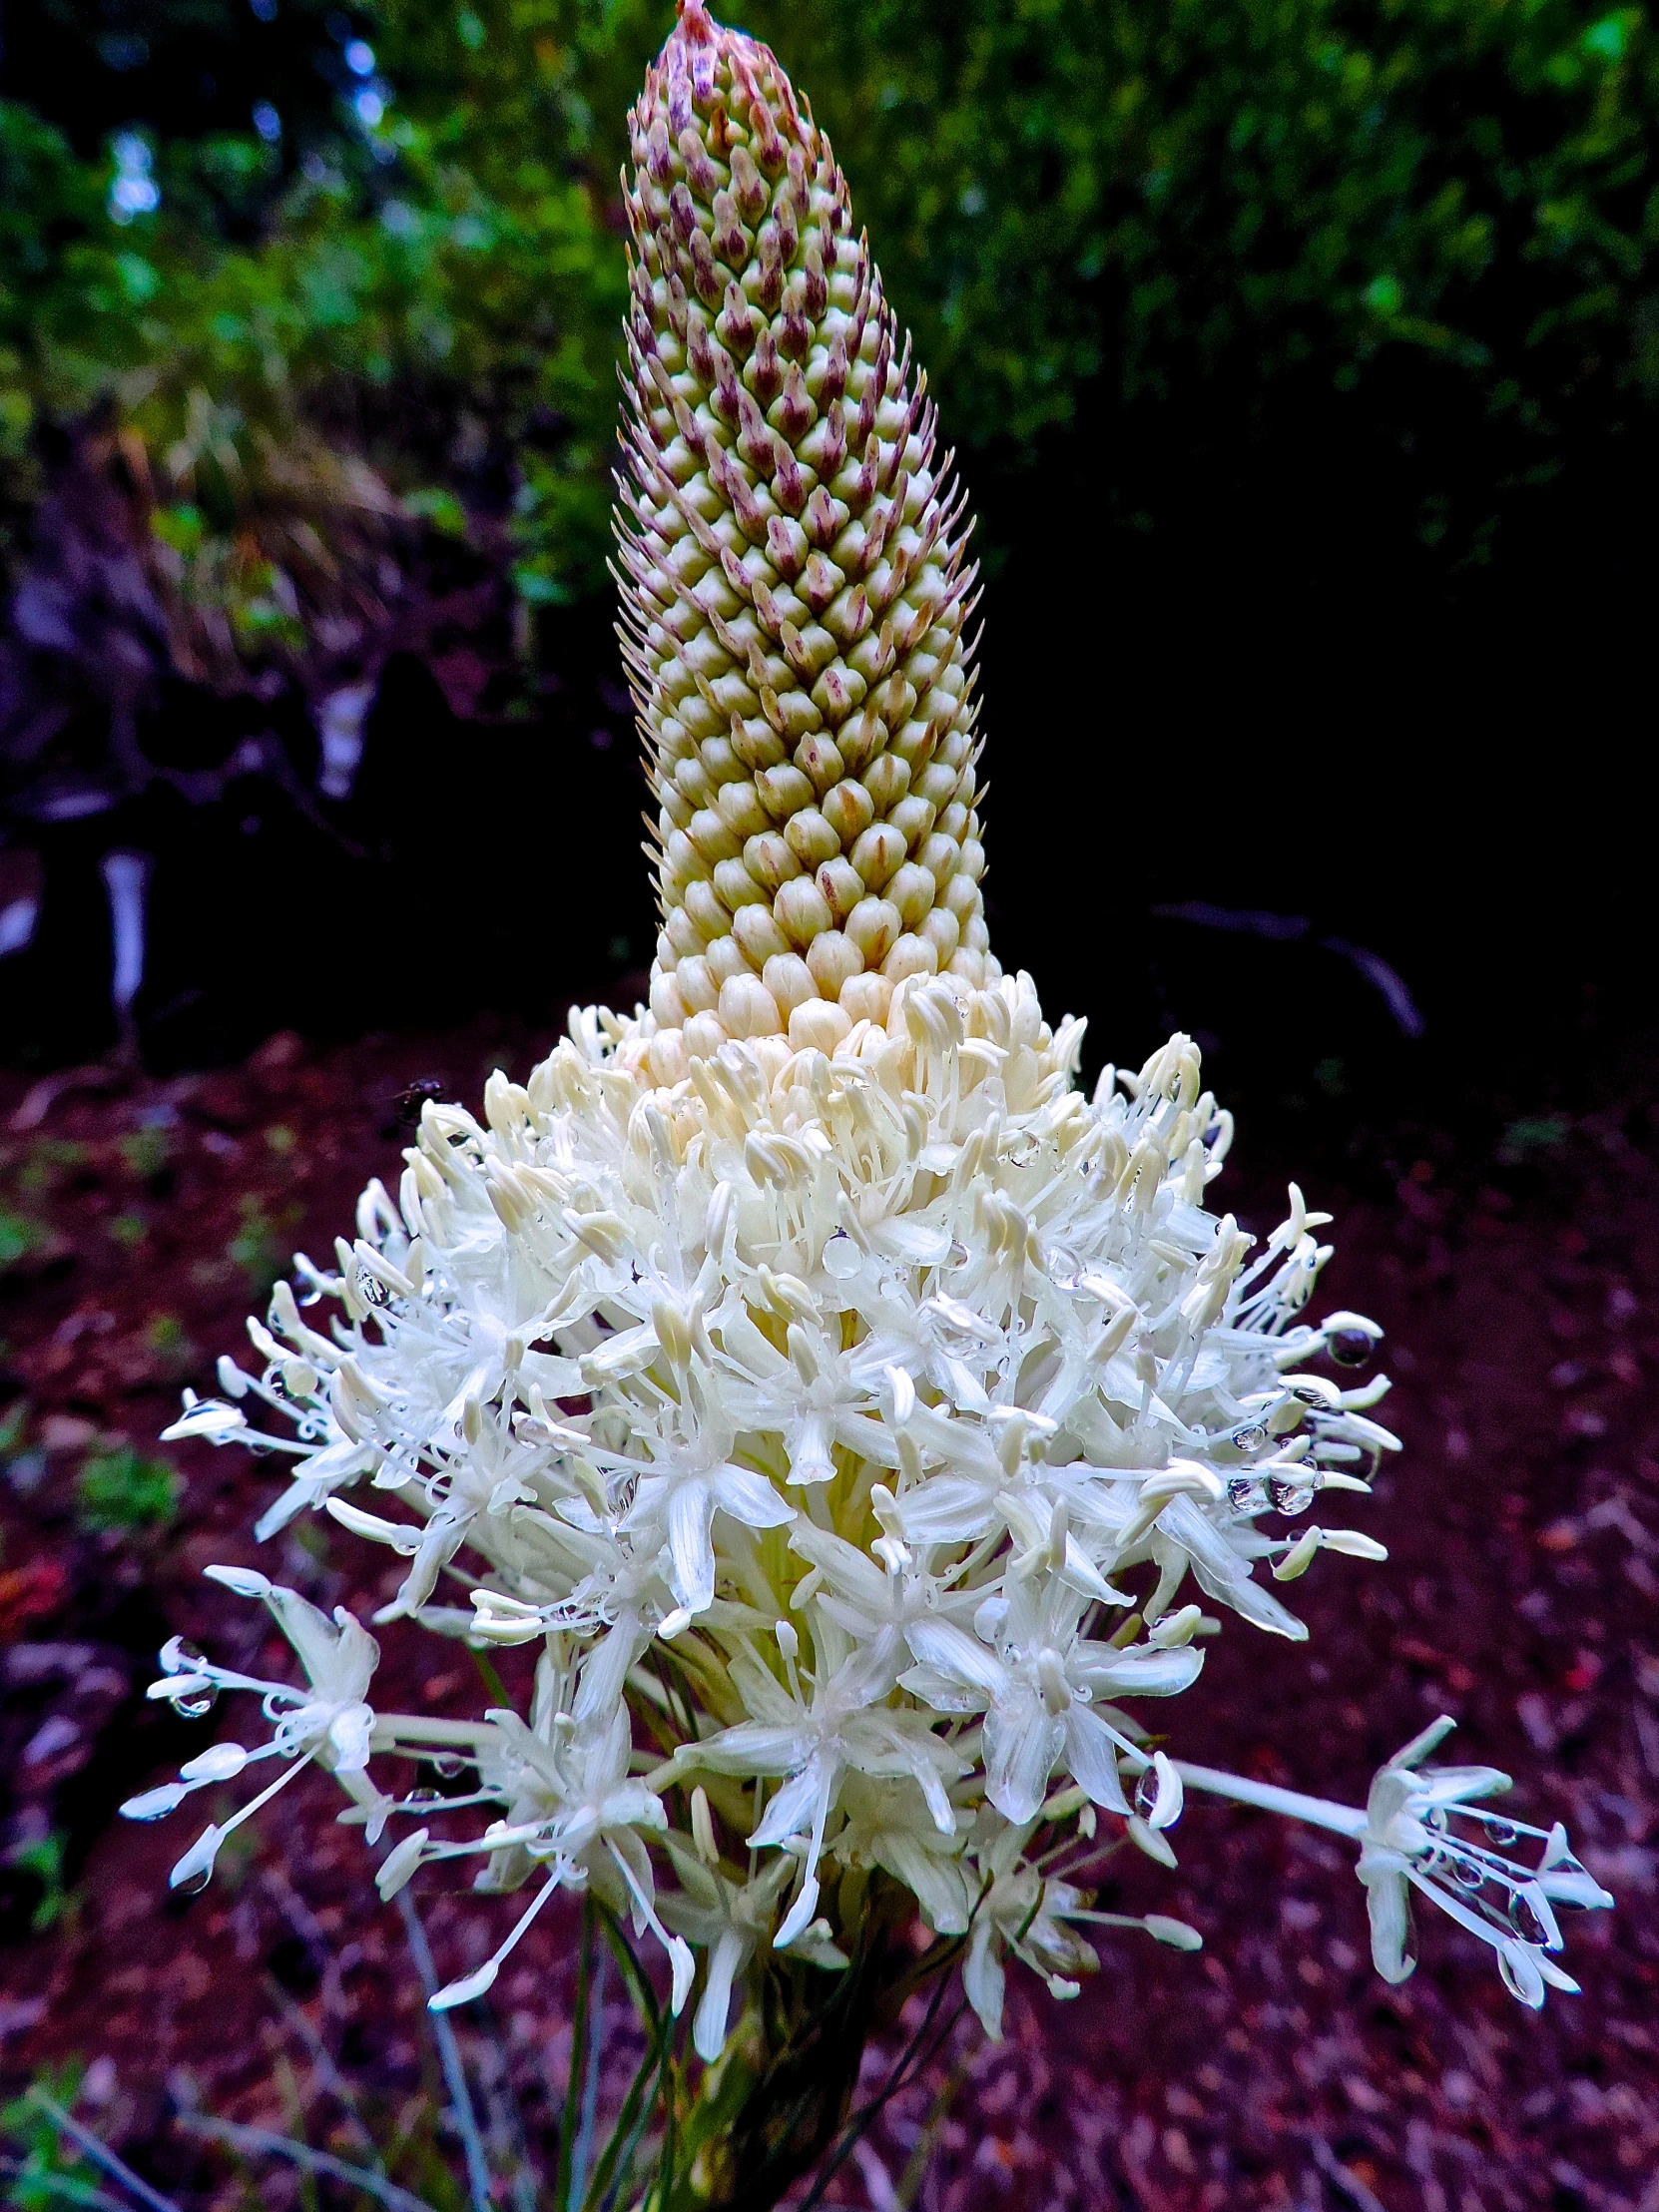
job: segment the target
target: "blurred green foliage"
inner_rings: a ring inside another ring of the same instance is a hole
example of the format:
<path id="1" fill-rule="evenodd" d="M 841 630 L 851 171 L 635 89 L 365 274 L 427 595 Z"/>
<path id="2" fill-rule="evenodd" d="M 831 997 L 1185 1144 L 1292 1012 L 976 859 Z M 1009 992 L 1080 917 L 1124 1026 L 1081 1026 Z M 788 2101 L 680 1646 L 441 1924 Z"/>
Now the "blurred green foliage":
<path id="1" fill-rule="evenodd" d="M 0 1205 L 0 1273 L 12 1266 L 29 1252 L 34 1241 L 34 1234 L 28 1221 Z"/>
<path id="2" fill-rule="evenodd" d="M 1246 413 L 1294 375 L 1356 396 L 1403 354 L 1427 365 L 1470 418 L 1506 425 L 1505 468 L 1540 480 L 1647 409 L 1659 380 L 1654 140 L 1659 68 L 1644 9 L 1550 0 L 766 0 L 729 11 L 772 42 L 830 130 L 953 439 L 1015 450 L 1110 399 L 1165 398 L 1221 379 Z M 381 0 L 354 18 L 373 49 L 371 78 L 342 74 L 318 24 L 319 68 L 336 88 L 300 134 L 149 132 L 144 153 L 77 154 L 65 129 L 22 102 L 0 104 L 0 463 L 13 533 L 39 494 L 39 431 L 106 406 L 151 508 L 157 555 L 197 662 L 210 670 L 294 653 L 360 585 L 400 515 L 496 549 L 530 603 L 559 603 L 603 583 L 624 258 L 619 187 L 627 107 L 671 17 L 663 0 Z M 160 189 L 155 210 L 110 213 L 123 162 Z"/>
<path id="3" fill-rule="evenodd" d="M 127 1444 L 90 1456 L 84 1461 L 76 1480 L 77 1520 L 88 1531 L 136 1532 L 169 1526 L 176 1513 L 184 1479 L 168 1461 L 142 1455 Z"/>
<path id="4" fill-rule="evenodd" d="M 55 2212 L 66 2203 L 98 2201 L 99 2191 L 79 2150 L 64 2137 L 48 2110 L 26 2092 L 0 2108 L 0 2136 L 22 2155 L 9 2163 L 3 2202 L 19 2212 Z M 44 2069 L 37 2077 L 39 2088 L 58 2106 L 71 2110 L 78 2095 L 84 2067 L 73 2059 L 59 2067 Z"/>

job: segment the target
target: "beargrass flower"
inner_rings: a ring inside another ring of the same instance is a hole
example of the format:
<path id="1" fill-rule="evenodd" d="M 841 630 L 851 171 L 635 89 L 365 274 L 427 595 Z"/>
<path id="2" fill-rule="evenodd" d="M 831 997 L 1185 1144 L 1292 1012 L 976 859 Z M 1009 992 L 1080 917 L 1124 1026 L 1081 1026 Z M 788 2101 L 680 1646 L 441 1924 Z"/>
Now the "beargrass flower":
<path id="1" fill-rule="evenodd" d="M 1532 2004 L 1561 1973 L 1556 1908 L 1609 1903 L 1564 1844 L 1476 1809 L 1503 1777 L 1422 1766 L 1434 1729 L 1385 1767 L 1362 1812 L 1182 1763 L 1127 1709 L 1189 1688 L 1224 1612 L 1292 1641 L 1307 1634 L 1277 1585 L 1386 1556 L 1363 1530 L 1327 1525 L 1398 1441 L 1375 1416 L 1386 1379 L 1344 1384 L 1310 1363 L 1365 1364 L 1381 1332 L 1355 1313 L 1309 1314 L 1330 1249 L 1299 1188 L 1263 1245 L 1207 1204 L 1234 1134 L 1185 1035 L 1079 1092 L 1080 1021 L 1049 1022 L 1030 977 L 1003 973 L 986 934 L 965 511 L 830 145 L 769 51 L 687 0 L 632 118 L 631 286 L 621 538 L 625 645 L 655 792 L 660 934 L 647 1007 L 584 1010 L 524 1085 L 491 1076 L 481 1114 L 428 1102 L 394 1196 L 372 1183 L 331 1273 L 297 1260 L 303 1306 L 285 1283 L 251 1330 L 259 1372 L 223 1365 L 221 1400 L 191 1400 L 174 1431 L 282 1454 L 290 1477 L 257 1532 L 315 1509 L 410 1564 L 381 1618 L 472 1643 L 540 1646 L 531 1710 L 458 1721 L 370 1708 L 371 1638 L 243 1572 L 298 1649 L 309 1690 L 246 1680 L 174 1650 L 160 1691 L 188 1710 L 222 1688 L 260 1694 L 276 1733 L 262 1753 L 334 1772 L 370 1835 L 399 1824 L 378 1880 L 387 1896 L 434 1860 L 473 1857 L 485 1894 L 536 1886 L 533 1902 L 487 1964 L 431 2001 L 476 1995 L 556 1888 L 583 1890 L 662 1945 L 700 2057 L 716 2062 L 737 2020 L 789 2032 L 907 1916 L 920 1914 L 995 2035 L 1011 1956 L 1068 1996 L 1099 1961 L 1082 1928 L 1137 1928 L 1181 1948 L 1201 1939 L 1180 1921 L 1095 1913 L 1082 1870 L 1121 1837 L 1169 1866 L 1186 1786 L 1315 1821 L 1359 1841 L 1380 1971 L 1405 1973 L 1413 1890 L 1495 1947 L 1509 1988 Z M 244 1755 L 221 1746 L 127 1810 L 154 1818 Z M 409 1794 L 398 1769 L 439 1750 L 472 1778 L 459 1797 Z M 1521 1835 L 1542 1841 L 1534 1867 L 1503 1856 Z"/>

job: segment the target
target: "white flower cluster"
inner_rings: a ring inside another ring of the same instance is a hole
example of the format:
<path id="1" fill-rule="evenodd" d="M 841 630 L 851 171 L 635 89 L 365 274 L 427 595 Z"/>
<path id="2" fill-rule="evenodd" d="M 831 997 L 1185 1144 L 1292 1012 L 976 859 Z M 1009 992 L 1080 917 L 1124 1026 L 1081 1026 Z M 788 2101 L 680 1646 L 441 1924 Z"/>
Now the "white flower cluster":
<path id="1" fill-rule="evenodd" d="M 1300 1194 L 1264 1248 L 1202 1204 L 1232 1134 L 1179 1035 L 1134 1076 L 1107 1069 L 1090 1103 L 1071 1084 L 1082 1025 L 1050 1030 L 1023 975 L 982 990 L 922 977 L 898 985 L 884 1026 L 861 1021 L 830 1056 L 772 1037 L 727 1043 L 669 1087 L 651 1075 L 652 1020 L 586 1012 L 524 1088 L 492 1076 L 482 1126 L 461 1109 L 428 1104 L 395 1203 L 374 1183 L 332 1277 L 299 1260 L 306 1303 L 343 1307 L 327 1335 L 308 1325 L 285 1283 L 251 1332 L 265 1367 L 258 1381 L 222 1362 L 223 1400 L 193 1401 L 172 1431 L 290 1454 L 294 1476 L 259 1533 L 311 1506 L 409 1562 L 398 1594 L 379 1614 L 482 1644 L 539 1644 L 533 1706 L 463 1722 L 371 1710 L 372 1638 L 241 1568 L 219 1576 L 269 1603 L 306 1665 L 308 1693 L 249 1682 L 171 1650 L 157 1694 L 198 1705 L 222 1686 L 260 1689 L 277 1732 L 266 1751 L 334 1770 L 374 1838 L 393 1814 L 418 1818 L 378 1869 L 388 1897 L 425 1861 L 477 1854 L 485 1891 L 542 1885 L 500 1951 L 435 2003 L 477 1994 L 554 1888 L 588 1886 L 667 1947 L 678 2009 L 706 1958 L 693 2041 L 709 2060 L 724 2046 L 733 1988 L 767 1944 L 831 1970 L 846 1963 L 872 1880 L 901 1883 L 937 1934 L 965 1937 L 967 1991 L 995 2034 L 1008 1950 L 1069 1995 L 1093 1960 L 1077 1861 L 1100 1847 L 1097 1812 L 1167 1865 L 1183 1774 L 1118 1702 L 1174 1695 L 1196 1679 L 1211 1619 L 1185 1587 L 1285 1637 L 1306 1631 L 1253 1569 L 1289 1581 L 1326 1548 L 1376 1560 L 1382 1547 L 1351 1530 L 1295 1523 L 1327 1492 L 1356 1491 L 1393 1437 L 1369 1416 L 1386 1382 L 1345 1390 L 1305 1362 L 1364 1363 L 1379 1332 L 1359 1316 L 1301 1319 L 1327 1254 Z M 465 1796 L 381 1788 L 376 1762 L 438 1753 L 471 1771 Z M 153 1818 L 245 1756 L 223 1745 L 128 1810 Z M 1430 1852 L 1392 1827 L 1361 1875 Z M 1545 1918 L 1512 1936 L 1529 1957 L 1560 1939 Z M 201 1878 L 223 1832 L 212 1828 L 175 1874 Z M 1156 1914 L 1136 1926 L 1190 1948 L 1195 1933 Z M 378 1511 L 340 1494 L 366 1481 Z M 456 1580 L 471 1608 L 435 1601 Z"/>

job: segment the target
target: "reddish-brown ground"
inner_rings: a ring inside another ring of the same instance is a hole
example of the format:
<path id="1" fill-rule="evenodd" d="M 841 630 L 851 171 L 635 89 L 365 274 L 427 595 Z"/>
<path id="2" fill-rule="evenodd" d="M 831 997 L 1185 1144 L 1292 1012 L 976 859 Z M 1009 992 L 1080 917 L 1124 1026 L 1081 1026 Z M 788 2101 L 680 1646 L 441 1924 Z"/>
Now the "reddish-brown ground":
<path id="1" fill-rule="evenodd" d="M 1408 1447 L 1355 1518 L 1390 1545 L 1386 1567 L 1325 1558 L 1296 1589 L 1313 1641 L 1296 1649 L 1230 1621 L 1177 1719 L 1183 1753 L 1358 1800 L 1380 1760 L 1441 1710 L 1460 1720 L 1452 1751 L 1514 1771 L 1523 1818 L 1562 1818 L 1620 1910 L 1572 1919 L 1569 1962 L 1585 1989 L 1532 2016 L 1505 1995 L 1484 1951 L 1443 1921 L 1421 1929 L 1424 1965 L 1396 1990 L 1373 1976 L 1350 1851 L 1265 1817 L 1189 1800 L 1175 1876 L 1123 1854 L 1107 1869 L 1125 1905 L 1181 1914 L 1205 1933 L 1202 1956 L 1107 1937 L 1100 1973 L 1068 2007 L 1014 1971 L 1006 2042 L 988 2047 L 966 2028 L 842 2167 L 829 2201 L 890 2206 L 1385 2212 L 1659 2212 L 1659 1937 L 1653 1920 L 1659 1773 L 1659 1131 L 1626 1100 L 1511 1140 L 1380 1139 L 1363 1173 L 1276 1159 L 1270 1130 L 1245 1128 L 1233 1204 L 1260 1230 L 1289 1169 L 1340 1216 L 1328 1294 L 1383 1323 L 1396 1386 L 1386 1412 Z M 296 1245 L 322 1259 L 367 1175 L 396 1168 L 398 1091 L 428 1074 L 467 1097 L 496 1063 L 522 1077 L 540 1039 L 487 1027 L 316 1052 L 277 1037 L 244 1069 L 170 1083 L 0 1088 L 0 1206 L 33 1240 L 0 1278 L 0 1366 L 17 1415 L 4 1434 L 0 1624 L 7 1706 L 0 1752 L 10 1779 L 0 2024 L 7 2081 L 76 2056 L 92 2068 L 81 2112 L 184 2207 L 254 2202 L 223 2156 L 184 2139 L 171 2120 L 183 2068 L 208 2110 L 364 2155 L 347 2096 L 383 2136 L 433 2077 L 398 1916 L 374 1902 L 358 1832 L 332 1825 L 325 1788 L 298 1785 L 198 1899 L 167 1902 L 166 1871 L 192 1830 L 190 1813 L 150 1830 L 114 1821 L 113 1806 L 207 1739 L 142 1704 L 152 1649 L 174 1629 L 256 1668 L 266 1640 L 249 1607 L 199 1579 L 208 1561 L 254 1557 L 248 1526 L 272 1485 L 241 1453 L 177 1448 L 188 1486 L 179 1518 L 163 1533 L 86 1533 L 76 1522 L 76 1471 L 117 1437 L 149 1450 L 187 1379 L 204 1384 L 273 1268 Z M 496 1986 L 493 2027 L 456 2016 L 479 2079 L 511 2074 L 537 2139 L 558 2109 L 568 2051 L 571 1921 L 540 1928 Z M 371 1609 L 385 1587 L 364 1547 L 308 1523 L 261 1563 L 325 1600 Z M 482 1957 L 507 1909 L 434 1884 L 420 1895 L 443 1973 Z M 390 1677 L 431 1704 L 475 1698 L 467 1655 L 402 1631 L 386 1638 Z M 904 2171 L 954 2062 L 960 2078 L 920 2180 Z M 257 2201 L 296 2201 L 287 2169 L 261 2166 Z M 40 1885 L 54 1837 L 67 1839 L 66 1897 Z M 442 2206 L 445 2182 L 413 2158 L 398 2174 Z M 613 1978 L 608 2019 L 625 2054 L 627 2018 Z M 508 2164 L 508 2121 L 496 2113 L 491 2154 Z M 871 2055 L 865 2083 L 877 2087 L 892 2045 Z M 365 2201 L 322 2183 L 316 2203 Z"/>

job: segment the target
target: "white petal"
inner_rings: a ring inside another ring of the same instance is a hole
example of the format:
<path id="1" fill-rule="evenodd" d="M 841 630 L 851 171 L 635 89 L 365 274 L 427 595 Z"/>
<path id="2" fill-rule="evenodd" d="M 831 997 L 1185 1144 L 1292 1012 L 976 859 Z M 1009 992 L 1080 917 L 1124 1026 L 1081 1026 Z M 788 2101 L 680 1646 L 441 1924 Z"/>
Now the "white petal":
<path id="1" fill-rule="evenodd" d="M 1066 1716 L 1066 1762 L 1073 1779 L 1096 1805 L 1126 1816 L 1130 1811 L 1118 1772 L 1112 1738 L 1105 1724 L 1088 1708 L 1074 1701 Z"/>
<path id="2" fill-rule="evenodd" d="M 988 1923 L 982 1919 L 973 1928 L 963 1971 L 963 1987 L 989 2039 L 996 2042 L 1002 2040 L 1002 2019 L 1006 1972 L 993 1949 L 993 1940 Z"/>
<path id="3" fill-rule="evenodd" d="M 773 1939 L 774 1948 L 785 1949 L 810 1924 L 816 1914 L 820 1893 L 820 1886 L 816 1876 L 809 1874 L 804 1881 L 795 1903 Z"/>
<path id="4" fill-rule="evenodd" d="M 934 1619 L 915 1622 L 906 1628 L 906 1640 L 916 1660 L 979 1694 L 983 1699 L 994 1700 L 1007 1694 L 1010 1683 L 1009 1671 L 991 1650 L 949 1622 Z"/>
<path id="5" fill-rule="evenodd" d="M 1180 1818 L 1184 1804 L 1184 1786 L 1180 1775 L 1164 1753 L 1154 1754 L 1154 1770 L 1157 1776 L 1156 1793 L 1153 1808 L 1148 1817 L 1149 1825 L 1158 1831 L 1170 1827 Z"/>
<path id="6" fill-rule="evenodd" d="M 668 1499 L 668 1534 L 673 1567 L 673 1581 L 676 1597 L 695 1614 L 707 1609 L 714 1599 L 716 1568 L 710 1530 L 714 1505 L 705 1482 L 687 1479 L 675 1484 Z"/>
<path id="7" fill-rule="evenodd" d="M 986 1795 L 1007 1820 L 1017 1825 L 1035 1818 L 1046 1793 L 1047 1780 L 1065 1740 L 1061 1721 L 1049 1717 L 1035 1696 L 1021 1696 L 1018 1702 L 994 1709 L 985 1723 Z"/>
<path id="8" fill-rule="evenodd" d="M 695 1978 L 695 1960 L 689 1945 L 677 1935 L 668 1940 L 667 1947 L 671 1965 L 672 1984 L 670 2009 L 673 2016 L 678 2017 L 683 2009 Z"/>
<path id="9" fill-rule="evenodd" d="M 1412 1954 L 1408 1888 L 1402 1876 L 1392 1873 L 1380 1873 L 1366 1879 L 1374 1964 L 1381 1977 L 1392 1983 L 1404 1981 L 1414 1969 L 1415 1959 Z"/>
<path id="10" fill-rule="evenodd" d="M 787 1525 L 796 1519 L 796 1508 L 778 1492 L 766 1478 L 748 1469 L 727 1463 L 712 1476 L 712 1489 L 719 1508 L 752 1527 L 767 1528 Z"/>
<path id="11" fill-rule="evenodd" d="M 1530 1947 L 1518 1941 L 1510 1940 L 1498 1944 L 1498 1961 L 1501 1977 L 1512 1995 L 1531 2009 L 1540 2009 L 1545 2001 L 1545 1985 L 1537 1957 Z"/>
<path id="12" fill-rule="evenodd" d="M 714 2064 L 725 2047 L 733 1979 L 742 1962 L 745 1946 L 742 1938 L 735 1930 L 728 1929 L 720 1936 L 708 1960 L 706 1987 L 693 2021 L 693 2045 L 706 2064 Z"/>

